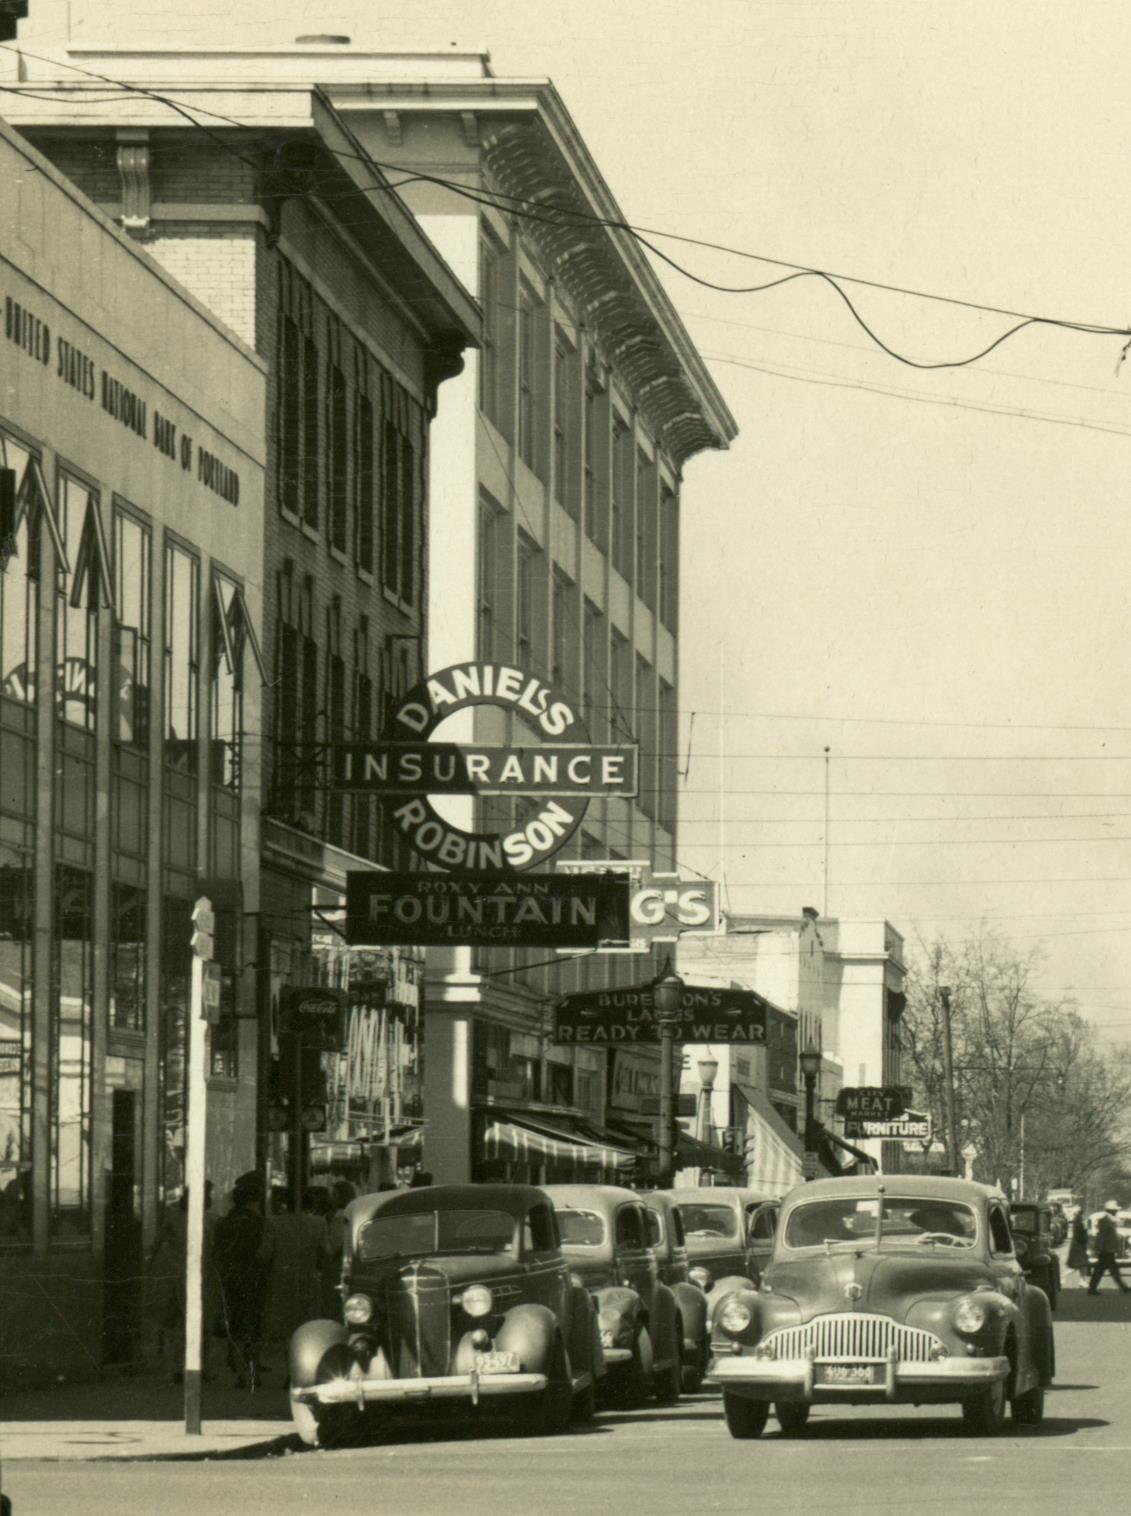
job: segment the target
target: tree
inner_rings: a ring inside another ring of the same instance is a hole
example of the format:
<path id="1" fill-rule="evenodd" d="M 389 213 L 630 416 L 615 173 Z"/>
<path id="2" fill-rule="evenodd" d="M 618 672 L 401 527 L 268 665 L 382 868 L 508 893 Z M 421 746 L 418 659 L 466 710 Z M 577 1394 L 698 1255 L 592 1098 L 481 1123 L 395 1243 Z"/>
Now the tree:
<path id="1" fill-rule="evenodd" d="M 910 968 L 903 1040 L 918 1098 L 933 1115 L 936 1134 L 946 1135 L 945 1064 L 943 1054 L 943 989 L 950 992 L 959 1148 L 971 1143 L 976 1150 L 975 1177 L 1032 1195 L 1063 1184 L 1081 1192 L 1099 1181 L 1100 1173 L 1131 1160 L 1131 1063 L 1126 1054 L 1100 1053 L 1089 1027 L 1067 997 L 1050 997 L 1040 992 L 1040 953 L 1021 954 L 1000 934 L 984 931 L 956 943 L 942 937 L 923 943 Z"/>

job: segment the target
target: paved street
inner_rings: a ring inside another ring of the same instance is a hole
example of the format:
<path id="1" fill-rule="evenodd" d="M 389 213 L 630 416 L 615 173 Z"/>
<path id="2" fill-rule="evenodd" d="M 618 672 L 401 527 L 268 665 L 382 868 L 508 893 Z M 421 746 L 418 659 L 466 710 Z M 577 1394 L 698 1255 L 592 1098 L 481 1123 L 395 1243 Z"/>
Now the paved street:
<path id="1" fill-rule="evenodd" d="M 696 1395 L 674 1409 L 602 1415 L 591 1430 L 543 1442 L 520 1440 L 501 1430 L 482 1438 L 452 1426 L 400 1429 L 380 1446 L 353 1450 L 202 1460 L 171 1458 L 131 1462 L 7 1463 L 4 1488 L 13 1496 L 15 1516 L 210 1511 L 248 1516 L 294 1510 L 361 1512 L 379 1507 L 385 1516 L 485 1511 L 577 1516 L 591 1511 L 669 1513 L 760 1510 L 850 1513 L 919 1510 L 1061 1512 L 1072 1490 L 1092 1509 L 1116 1509 L 1124 1502 L 1131 1449 L 1131 1304 L 1107 1288 L 1097 1300 L 1066 1291 L 1058 1315 L 1058 1386 L 1048 1399 L 1046 1423 L 1038 1433 L 980 1440 L 965 1436 L 957 1411 L 816 1411 L 804 1441 L 786 1441 L 773 1431 L 757 1443 L 734 1443 L 725 1430 L 717 1397 Z"/>

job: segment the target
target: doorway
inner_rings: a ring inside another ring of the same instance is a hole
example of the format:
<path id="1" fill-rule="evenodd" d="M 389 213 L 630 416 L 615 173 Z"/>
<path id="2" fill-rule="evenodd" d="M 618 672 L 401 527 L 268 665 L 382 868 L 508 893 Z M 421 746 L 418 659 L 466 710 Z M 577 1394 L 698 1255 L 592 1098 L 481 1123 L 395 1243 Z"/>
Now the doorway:
<path id="1" fill-rule="evenodd" d="M 119 1089 L 112 1092 L 110 1168 L 107 1177 L 107 1197 L 104 1254 L 103 1362 L 108 1365 L 131 1363 L 136 1355 L 140 1327 L 142 1296 L 142 1233 L 137 1201 L 137 1092 Z"/>

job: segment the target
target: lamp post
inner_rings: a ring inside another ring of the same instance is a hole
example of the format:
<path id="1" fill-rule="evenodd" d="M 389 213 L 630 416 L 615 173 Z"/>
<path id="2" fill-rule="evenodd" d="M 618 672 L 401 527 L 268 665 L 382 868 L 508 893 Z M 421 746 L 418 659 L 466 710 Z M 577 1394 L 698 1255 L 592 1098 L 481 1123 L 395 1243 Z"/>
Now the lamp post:
<path id="1" fill-rule="evenodd" d="M 812 1171 L 815 1167 L 817 1126 L 815 1111 L 815 1096 L 816 1082 L 821 1070 L 822 1054 L 810 1038 L 799 1058 L 805 1089 L 806 1100 L 804 1141 L 805 1153 L 805 1180 L 815 1177 Z"/>
<path id="2" fill-rule="evenodd" d="M 652 983 L 653 1003 L 660 1036 L 661 1055 L 658 1160 L 658 1188 L 667 1188 L 671 1185 L 674 1171 L 673 1134 L 674 1122 L 673 1105 L 674 1047 L 675 1034 L 679 1025 L 684 983 L 675 972 L 669 955 L 665 960 L 661 973 Z"/>

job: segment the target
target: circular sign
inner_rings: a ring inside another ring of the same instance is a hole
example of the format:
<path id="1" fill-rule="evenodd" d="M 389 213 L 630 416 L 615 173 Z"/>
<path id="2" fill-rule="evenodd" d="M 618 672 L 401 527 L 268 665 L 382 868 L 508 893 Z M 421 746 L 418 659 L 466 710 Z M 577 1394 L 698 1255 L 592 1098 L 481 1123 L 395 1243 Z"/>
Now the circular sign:
<path id="1" fill-rule="evenodd" d="M 326 1109 L 324 1105 L 316 1104 L 309 1104 L 302 1108 L 300 1118 L 302 1127 L 308 1132 L 319 1132 L 324 1130 L 326 1125 Z"/>
<path id="2" fill-rule="evenodd" d="M 589 733 L 573 704 L 556 693 L 546 682 L 509 665 L 471 662 L 451 666 L 428 677 L 399 699 L 385 726 L 384 739 L 393 742 L 428 740 L 443 721 L 462 710 L 479 705 L 493 705 L 521 718 L 555 744 L 589 744 Z M 390 815 L 399 832 L 420 856 L 450 872 L 487 871 L 522 872 L 544 863 L 560 850 L 582 823 L 590 797 L 586 794 L 553 795 L 534 799 L 534 813 L 505 832 L 471 832 L 450 822 L 438 812 L 428 794 L 405 796 L 390 806 Z"/>

